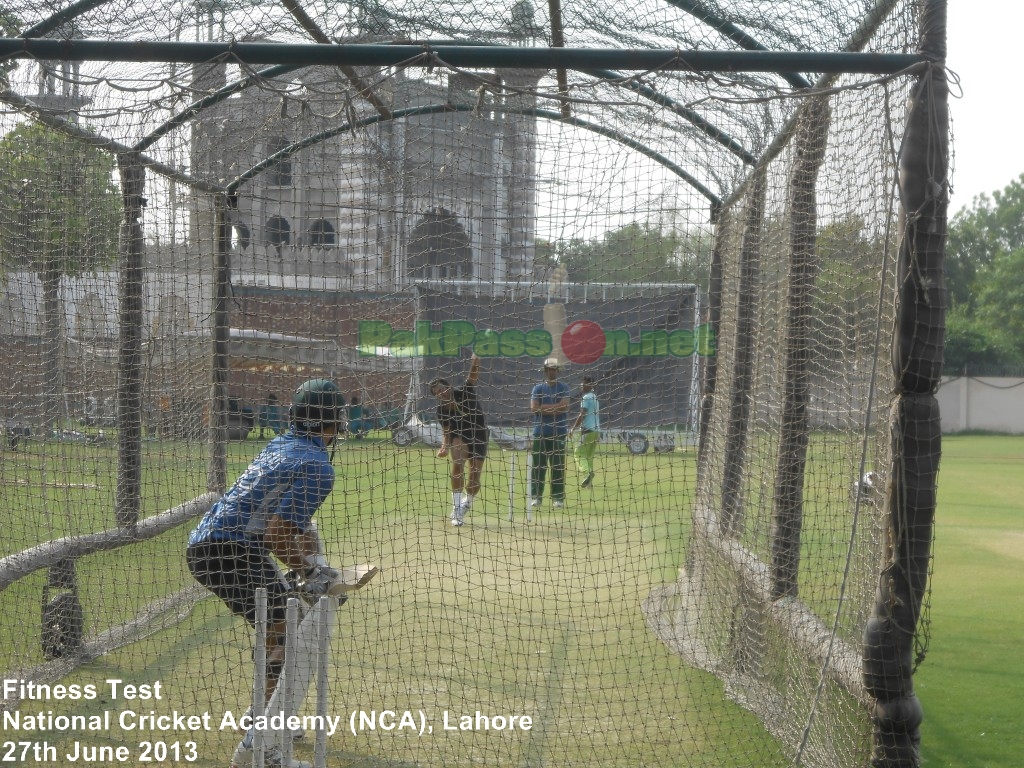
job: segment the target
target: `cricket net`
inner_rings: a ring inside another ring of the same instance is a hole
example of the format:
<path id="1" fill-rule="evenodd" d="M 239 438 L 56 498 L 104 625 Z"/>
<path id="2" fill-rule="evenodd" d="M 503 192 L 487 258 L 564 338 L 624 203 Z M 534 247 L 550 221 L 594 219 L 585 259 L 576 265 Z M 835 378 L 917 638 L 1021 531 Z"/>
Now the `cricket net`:
<path id="1" fill-rule="evenodd" d="M 615 50 L 908 54 L 942 41 L 942 2 L 659 3 L 534 9 L 531 5 L 211 2 L 158 7 L 117 0 L 48 7 L 16 2 L 0 11 L 0 24 L 22 47 L 0 62 L 0 334 L 3 461 L 0 465 L 0 608 L 8 618 L 0 627 L 4 738 L 69 755 L 76 749 L 169 749 L 196 765 L 225 765 L 242 734 L 233 727 L 252 699 L 252 630 L 194 582 L 183 558 L 188 533 L 270 440 L 288 431 L 291 394 L 306 379 L 331 378 L 347 401 L 344 430 L 332 449 L 335 488 L 315 518 L 329 558 L 339 564 L 374 562 L 382 573 L 338 610 L 330 659 L 327 758 L 298 741 L 295 756 L 333 766 L 577 765 L 832 766 L 917 764 L 912 671 L 927 643 L 928 507 L 938 449 L 927 373 L 941 337 L 941 206 L 925 228 L 915 196 L 943 189 L 946 127 L 932 67 L 872 63 L 862 75 L 809 59 L 801 70 L 629 65 Z M 452 525 L 453 484 L 429 382 L 464 383 L 475 355 L 490 439 L 479 491 L 460 525 Z M 600 404 L 600 438 L 590 465 L 576 429 L 540 473 L 530 401 L 553 357 L 573 424 L 587 375 Z M 136 53 L 63 53 L 42 44 L 70 39 L 134 42 Z M 612 51 L 562 69 L 530 57 L 547 47 Z M 379 63 L 320 60 L 321 51 L 371 51 Z M 141 716 L 198 716 L 160 728 Z M 121 681 L 157 696 L 126 698 Z"/>

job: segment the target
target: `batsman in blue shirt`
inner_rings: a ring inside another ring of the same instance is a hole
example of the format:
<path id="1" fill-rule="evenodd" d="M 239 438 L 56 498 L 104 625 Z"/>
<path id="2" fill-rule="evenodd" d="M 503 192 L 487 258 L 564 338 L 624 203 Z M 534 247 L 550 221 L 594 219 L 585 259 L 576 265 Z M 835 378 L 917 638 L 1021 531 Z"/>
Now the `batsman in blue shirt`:
<path id="1" fill-rule="evenodd" d="M 335 476 L 328 451 L 345 420 L 344 400 L 335 384 L 326 378 L 304 382 L 293 395 L 288 430 L 271 441 L 219 501 L 209 510 L 189 536 L 186 558 L 189 569 L 197 581 L 221 599 L 236 614 L 255 626 L 257 588 L 267 589 L 267 697 L 273 707 L 272 695 L 283 667 L 286 603 L 294 588 L 282 572 L 279 562 L 299 576 L 305 595 L 328 595 L 340 572 L 327 564 L 313 517 L 332 490 Z M 309 763 L 284 758 L 274 744 L 265 751 L 264 766 L 272 768 L 303 768 Z M 253 732 L 251 728 L 234 753 L 232 767 L 252 766 Z"/>

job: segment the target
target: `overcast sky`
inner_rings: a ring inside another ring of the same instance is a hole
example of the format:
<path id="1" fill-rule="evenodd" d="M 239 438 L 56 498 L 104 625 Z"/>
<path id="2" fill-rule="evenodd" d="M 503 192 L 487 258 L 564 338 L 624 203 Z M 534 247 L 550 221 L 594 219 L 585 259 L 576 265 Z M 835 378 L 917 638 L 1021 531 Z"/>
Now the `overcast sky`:
<path id="1" fill-rule="evenodd" d="M 1014 0 L 949 0 L 947 37 L 948 43 L 947 67 L 960 78 L 960 98 L 955 84 L 951 93 L 950 106 L 953 129 L 954 170 L 950 215 L 969 205 L 976 195 L 1001 190 L 1024 172 L 1024 103 L 1020 98 L 1021 76 L 1018 63 L 1022 48 L 1020 33 L 1024 22 L 1024 4 Z"/>

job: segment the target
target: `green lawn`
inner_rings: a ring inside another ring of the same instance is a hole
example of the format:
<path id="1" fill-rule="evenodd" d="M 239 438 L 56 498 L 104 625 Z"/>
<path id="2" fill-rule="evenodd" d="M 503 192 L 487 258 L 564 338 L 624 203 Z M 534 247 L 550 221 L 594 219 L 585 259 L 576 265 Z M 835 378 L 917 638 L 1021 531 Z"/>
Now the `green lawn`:
<path id="1" fill-rule="evenodd" d="M 651 635 L 638 606 L 653 588 L 673 581 L 684 558 L 694 486 L 694 457 L 690 451 L 632 456 L 619 444 L 601 446 L 594 489 L 580 490 L 572 467 L 567 509 L 539 508 L 527 524 L 524 487 L 525 454 L 491 449 L 479 503 L 461 530 L 448 526 L 447 464 L 422 447 L 399 449 L 379 435 L 341 445 L 335 460 L 337 486 L 318 519 L 334 559 L 345 562 L 374 561 L 384 568 L 377 581 L 342 607 L 333 645 L 332 712 L 346 720 L 353 710 L 423 712 L 438 730 L 422 738 L 403 730 L 335 734 L 329 743 L 330 766 L 783 766 L 788 758 L 751 715 L 724 696 L 720 680 L 686 666 Z M 946 437 L 941 473 L 929 653 L 915 681 L 926 712 L 921 751 L 928 768 L 981 768 L 1017 765 L 1023 741 L 1017 726 L 1023 684 L 1016 654 L 1024 547 L 1019 500 L 1024 492 L 1024 437 Z M 215 600 L 204 600 L 184 621 L 84 665 L 64 681 L 99 685 L 110 676 L 137 682 L 162 681 L 166 697 L 162 702 L 45 702 L 43 710 L 89 715 L 128 708 L 213 715 L 244 708 L 250 684 L 250 633 Z M 57 536 L 110 528 L 116 482 L 113 447 L 32 443 L 16 454 L 3 455 L 3 555 Z M 181 558 L 188 525 L 145 544 L 80 561 L 78 571 L 89 633 L 96 633 L 192 583 Z M 200 446 L 158 440 L 146 443 L 144 514 L 160 511 L 205 491 L 205 450 Z M 5 672 L 40 664 L 38 608 L 45 575 L 40 571 L 0 594 L 0 611 L 24 620 L 0 623 L 0 656 Z M 530 732 L 440 732 L 443 711 L 455 714 L 532 715 Z M 163 736 L 198 742 L 199 766 L 224 766 L 238 735 L 216 731 Z M 833 569 L 844 548 L 810 512 L 804 551 Z M 230 474 L 237 474 L 263 444 L 254 440 L 230 444 Z M 84 739 L 95 745 L 136 744 L 143 736 L 116 728 Z M 846 479 L 807 497 L 823 509 L 848 491 Z M 69 734 L 42 734 L 61 749 L 74 739 Z M 836 463 L 826 452 L 812 446 L 811 462 Z M 307 744 L 297 754 L 310 760 Z"/>
<path id="2" fill-rule="evenodd" d="M 1021 764 L 1024 745 L 1021 719 L 1024 714 L 1024 668 L 1019 651 L 1024 630 L 1024 475 L 1024 437 L 992 436 L 946 436 L 943 440 L 931 602 L 931 640 L 928 655 L 916 675 L 915 684 L 926 714 L 922 732 L 922 755 L 926 768 L 1007 768 Z"/>
<path id="3" fill-rule="evenodd" d="M 342 607 L 334 642 L 331 709 L 346 722 L 352 710 L 425 712 L 437 731 L 421 738 L 403 730 L 337 734 L 330 741 L 331 766 L 591 765 L 597 755 L 605 766 L 669 765 L 696 762 L 718 766 L 785 765 L 781 750 L 750 714 L 725 698 L 720 680 L 688 667 L 651 635 L 639 607 L 654 586 L 673 581 L 683 560 L 694 480 L 694 456 L 688 451 L 632 456 L 619 444 L 601 446 L 595 487 L 584 491 L 571 467 L 566 509 L 540 508 L 526 521 L 525 456 L 492 446 L 484 478 L 485 491 L 462 529 L 448 525 L 447 464 L 425 447 L 399 449 L 380 437 L 344 443 L 336 453 L 336 488 L 318 517 L 323 535 L 336 561 L 376 561 L 384 570 L 373 584 Z M 140 682 L 162 681 L 168 700 L 139 707 L 197 713 L 244 709 L 251 681 L 249 631 L 216 600 L 205 600 L 180 624 L 103 656 L 75 671 L 66 681 L 99 685 L 110 676 Z M 49 516 L 38 516 L 30 496 L 14 496 L 22 506 L 18 547 L 50 538 L 50 532 L 86 532 L 110 527 L 113 494 L 112 447 L 34 444 L 8 468 L 6 491 L 45 487 L 53 464 L 65 468 L 59 504 Z M 187 526 L 140 546 L 82 560 L 78 570 L 90 633 L 131 616 L 146 603 L 190 585 L 182 555 Z M 145 487 L 147 515 L 204 491 L 203 449 L 174 443 L 148 442 Z M 0 595 L 0 608 L 13 613 L 30 605 L 27 622 L 0 627 L 6 669 L 40 663 L 37 603 L 45 576 L 38 572 Z M 456 714 L 531 715 L 535 724 L 529 732 L 443 732 L 443 712 Z M 231 731 L 196 734 L 201 766 L 225 765 L 238 736 Z M 47 702 L 53 712 L 87 714 L 122 708 L 116 701 Z M 237 474 L 262 444 L 254 440 L 230 445 L 231 474 Z M 115 729 L 87 737 L 93 745 L 136 743 L 139 735 Z M 64 749 L 74 736 L 50 732 L 48 740 Z M 70 488 L 86 475 L 97 488 Z"/>

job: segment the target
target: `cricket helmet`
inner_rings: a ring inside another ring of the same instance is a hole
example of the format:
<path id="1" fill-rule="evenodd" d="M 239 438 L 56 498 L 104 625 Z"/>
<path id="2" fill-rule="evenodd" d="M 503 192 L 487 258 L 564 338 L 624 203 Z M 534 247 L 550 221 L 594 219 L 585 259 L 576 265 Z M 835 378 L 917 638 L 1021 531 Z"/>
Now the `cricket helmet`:
<path id="1" fill-rule="evenodd" d="M 294 392 L 289 413 L 291 421 L 299 431 L 320 432 L 324 427 L 332 424 L 339 425 L 344 421 L 345 401 L 337 386 L 329 379 L 312 379 L 301 384 Z"/>

